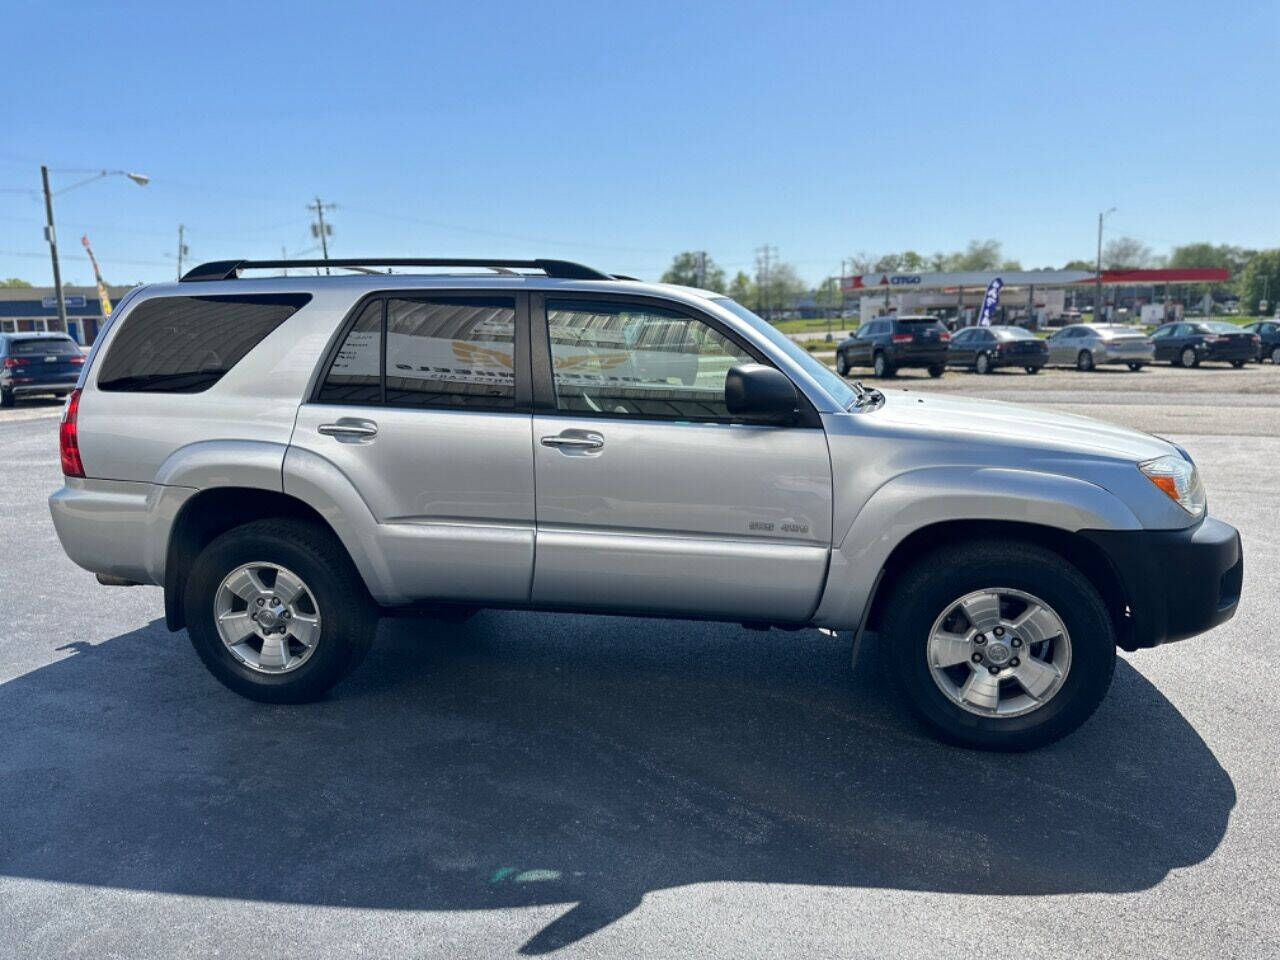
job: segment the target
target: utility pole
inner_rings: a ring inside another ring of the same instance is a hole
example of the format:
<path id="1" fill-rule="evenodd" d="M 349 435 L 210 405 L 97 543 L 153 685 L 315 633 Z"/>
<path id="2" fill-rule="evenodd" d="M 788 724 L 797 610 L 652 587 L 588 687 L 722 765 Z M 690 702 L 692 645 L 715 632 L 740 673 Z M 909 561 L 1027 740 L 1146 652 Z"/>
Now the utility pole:
<path id="1" fill-rule="evenodd" d="M 183 266 L 185 257 L 189 254 L 189 249 L 184 240 L 184 225 L 180 224 L 178 228 L 177 263 L 177 279 L 181 280 L 183 273 Z"/>
<path id="2" fill-rule="evenodd" d="M 765 319 L 771 323 L 770 280 L 772 261 L 777 255 L 776 249 L 767 244 L 756 250 L 758 299 Z"/>
<path id="3" fill-rule="evenodd" d="M 1102 254 L 1102 244 L 1103 222 L 1105 215 L 1113 212 L 1117 209 L 1113 207 L 1098 214 L 1097 245 L 1094 319 L 1095 323 L 1101 322 L 1103 309 L 1102 302 L 1101 258 Z"/>
<path id="4" fill-rule="evenodd" d="M 706 269 L 707 255 L 705 250 L 699 250 L 697 256 L 697 274 L 698 282 L 697 284 L 699 289 L 705 289 L 706 285 Z"/>
<path id="5" fill-rule="evenodd" d="M 282 244 L 282 253 L 281 257 L 282 261 L 287 261 L 288 257 L 287 252 L 287 248 Z M 287 277 L 289 276 L 287 267 L 284 266 L 282 276 Z"/>
<path id="6" fill-rule="evenodd" d="M 325 204 L 318 195 L 314 203 L 308 205 L 308 209 L 316 213 L 317 221 L 311 225 L 312 235 L 320 240 L 322 249 L 323 260 L 329 260 L 327 245 L 327 238 L 332 235 L 332 226 L 324 222 L 324 211 L 335 209 L 336 205 L 331 203 Z M 326 265 L 325 270 L 326 275 L 331 274 L 329 269 Z"/>
<path id="7" fill-rule="evenodd" d="M 48 169 L 46 165 L 41 165 L 41 171 L 47 222 L 45 233 L 46 239 L 50 247 L 60 330 L 65 332 L 67 328 L 67 317 L 65 299 L 61 280 L 59 259 L 56 238 Z"/>

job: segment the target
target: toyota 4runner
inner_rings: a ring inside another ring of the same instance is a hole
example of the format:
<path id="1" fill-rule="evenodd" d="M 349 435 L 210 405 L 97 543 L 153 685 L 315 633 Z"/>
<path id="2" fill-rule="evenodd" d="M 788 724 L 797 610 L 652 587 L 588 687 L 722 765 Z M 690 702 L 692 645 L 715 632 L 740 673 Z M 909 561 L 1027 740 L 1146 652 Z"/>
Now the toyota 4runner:
<path id="1" fill-rule="evenodd" d="M 137 288 L 117 307 L 68 399 L 59 435 L 65 485 L 51 496 L 52 517 L 67 555 L 110 585 L 162 585 L 167 627 L 186 630 L 208 669 L 226 686 L 257 701 L 296 702 L 319 698 L 362 660 L 382 613 L 399 611 L 459 619 L 480 608 L 514 608 L 725 620 L 757 627 L 806 628 L 882 638 L 909 703 L 933 732 L 955 743 L 995 749 L 1026 749 L 1065 735 L 1086 720 L 1109 688 L 1116 653 L 1188 638 L 1234 615 L 1244 568 L 1238 532 L 1206 514 L 1205 493 L 1192 458 L 1171 442 L 1103 423 L 992 402 L 872 390 L 846 382 L 744 307 L 716 293 L 624 279 L 564 261 L 393 260 L 308 262 L 230 261 L 200 265 L 177 283 Z M 241 271 L 312 265 L 364 270 L 361 275 L 241 278 Z M 375 274 L 371 267 L 450 268 L 464 273 Z"/>

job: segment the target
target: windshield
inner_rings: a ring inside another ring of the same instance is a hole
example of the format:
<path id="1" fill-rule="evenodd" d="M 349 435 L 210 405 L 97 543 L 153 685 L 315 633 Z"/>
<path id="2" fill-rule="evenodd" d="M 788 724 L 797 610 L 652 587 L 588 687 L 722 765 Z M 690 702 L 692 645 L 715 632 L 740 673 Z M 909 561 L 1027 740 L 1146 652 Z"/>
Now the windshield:
<path id="1" fill-rule="evenodd" d="M 810 376 L 843 408 L 848 408 L 855 399 L 855 393 L 843 379 L 771 324 L 730 298 L 718 298 L 713 301 L 749 324 L 785 353 Z"/>
<path id="2" fill-rule="evenodd" d="M 1241 333 L 1239 326 L 1223 321 L 1211 321 L 1199 324 L 1199 329 L 1204 332 L 1221 333 Z"/>
<path id="3" fill-rule="evenodd" d="M 10 354 L 17 356 L 54 355 L 73 355 L 79 353 L 79 347 L 69 338 L 25 338 L 12 340 L 10 346 Z"/>
<path id="4" fill-rule="evenodd" d="M 996 328 L 997 336 L 1003 340 L 1032 340 L 1037 339 L 1036 335 L 1022 327 L 1011 327 Z"/>

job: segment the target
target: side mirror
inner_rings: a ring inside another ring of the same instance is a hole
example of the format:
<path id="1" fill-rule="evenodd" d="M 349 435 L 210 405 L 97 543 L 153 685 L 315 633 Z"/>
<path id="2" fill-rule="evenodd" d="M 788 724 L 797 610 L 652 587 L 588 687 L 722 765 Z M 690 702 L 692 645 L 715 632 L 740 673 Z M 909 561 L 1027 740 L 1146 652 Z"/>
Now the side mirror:
<path id="1" fill-rule="evenodd" d="M 725 383 L 725 398 L 728 411 L 734 415 L 744 415 L 782 421 L 789 421 L 795 418 L 799 409 L 799 398 L 796 388 L 788 378 L 775 368 L 755 363 L 737 365 L 729 370 Z"/>

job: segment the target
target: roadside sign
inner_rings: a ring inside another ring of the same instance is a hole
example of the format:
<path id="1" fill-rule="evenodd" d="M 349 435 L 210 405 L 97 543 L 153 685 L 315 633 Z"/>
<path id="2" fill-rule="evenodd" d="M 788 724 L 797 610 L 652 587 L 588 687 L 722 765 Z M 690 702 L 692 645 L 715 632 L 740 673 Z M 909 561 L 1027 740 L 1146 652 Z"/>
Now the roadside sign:
<path id="1" fill-rule="evenodd" d="M 1260 312 L 1264 312 L 1268 310 L 1270 305 L 1268 300 L 1261 300 L 1259 303 L 1259 308 Z"/>
<path id="2" fill-rule="evenodd" d="M 82 308 L 86 306 L 86 298 L 83 296 L 66 296 L 65 303 L 68 308 L 75 307 Z M 57 299 L 55 295 L 42 298 L 42 307 L 48 309 L 57 307 Z"/>

